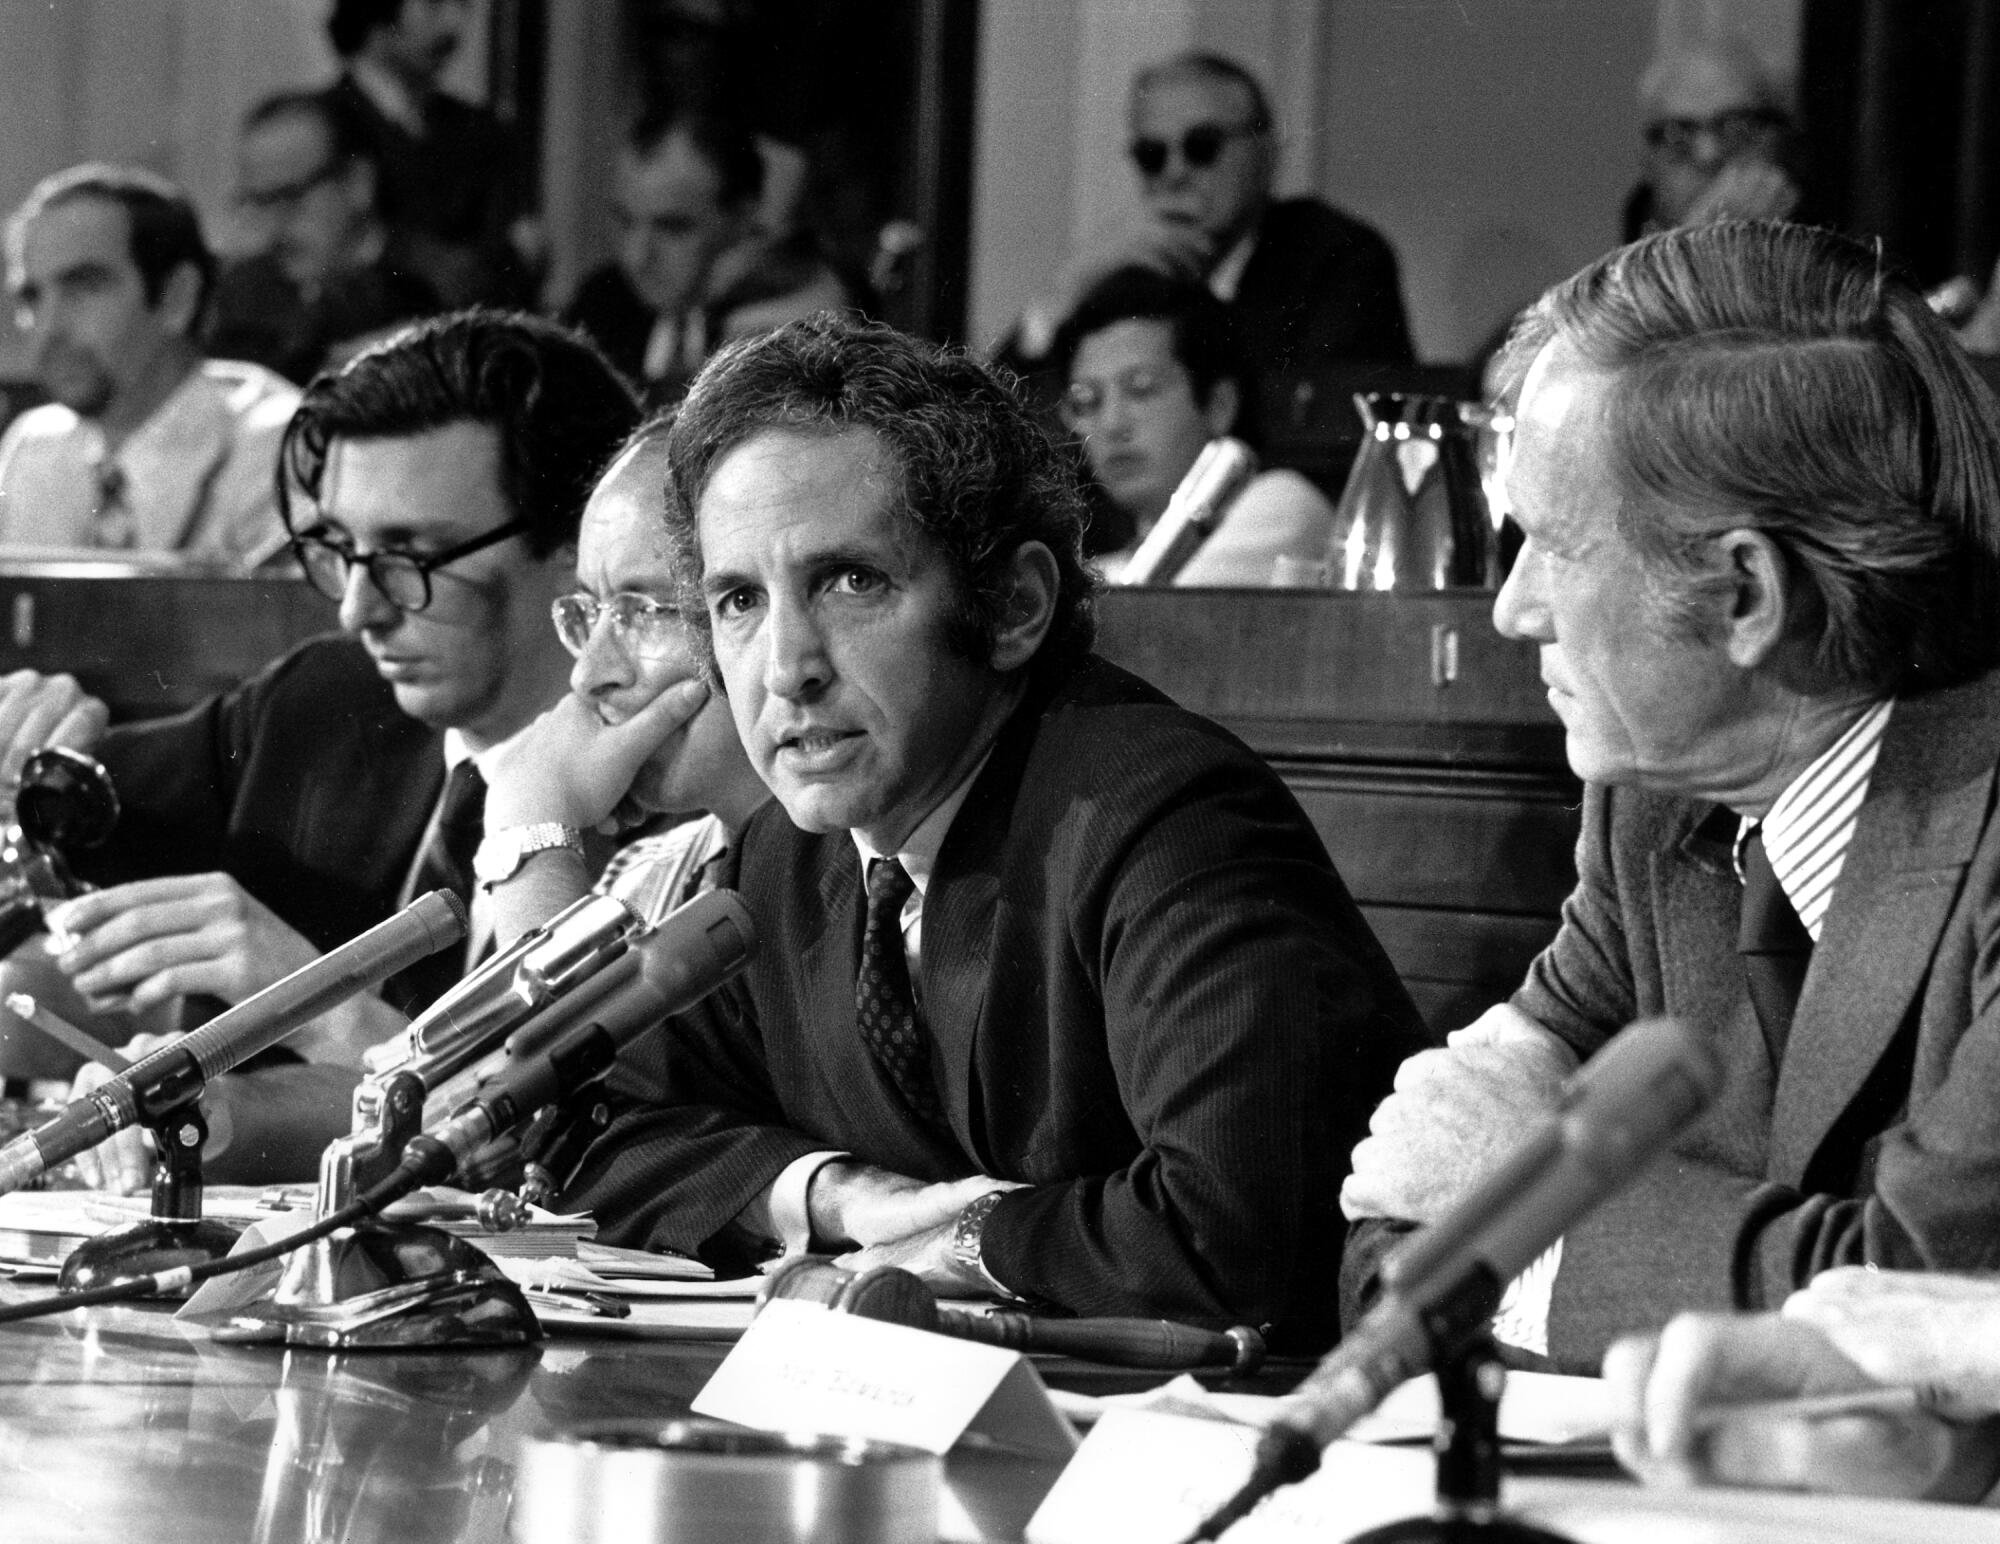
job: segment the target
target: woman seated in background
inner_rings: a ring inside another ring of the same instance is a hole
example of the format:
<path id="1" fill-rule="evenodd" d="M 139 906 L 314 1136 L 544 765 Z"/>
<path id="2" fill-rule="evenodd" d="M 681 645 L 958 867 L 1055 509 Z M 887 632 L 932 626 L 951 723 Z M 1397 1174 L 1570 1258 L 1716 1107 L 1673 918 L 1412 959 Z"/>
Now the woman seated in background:
<path id="1" fill-rule="evenodd" d="M 1100 560 L 1108 581 L 1116 583 L 1140 541 L 1160 518 L 1181 481 L 1209 441 L 1228 434 L 1238 418 L 1241 396 L 1226 306 L 1203 286 L 1139 266 L 1115 270 L 1088 290 L 1058 331 L 1054 352 L 1067 380 L 1062 419 L 1080 441 L 1092 472 L 1126 540 Z M 1334 507 L 1300 473 L 1281 469 L 1259 473 L 1228 504 L 1221 523 L 1172 582 L 1181 586 L 1270 586 L 1281 556 L 1316 565 L 1327 558 L 1334 524 Z"/>

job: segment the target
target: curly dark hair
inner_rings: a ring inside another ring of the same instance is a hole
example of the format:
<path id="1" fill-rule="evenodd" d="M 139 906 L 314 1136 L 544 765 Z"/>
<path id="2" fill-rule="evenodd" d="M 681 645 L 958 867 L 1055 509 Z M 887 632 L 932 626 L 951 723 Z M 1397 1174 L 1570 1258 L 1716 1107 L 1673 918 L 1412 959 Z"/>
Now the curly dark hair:
<path id="1" fill-rule="evenodd" d="M 1028 668 L 1040 679 L 1068 671 L 1089 651 L 1095 636 L 1094 579 L 1082 563 L 1081 538 L 1087 516 L 1077 471 L 1004 376 L 961 350 L 932 345 L 884 326 L 823 314 L 735 344 L 718 354 L 698 377 L 679 410 L 668 440 L 670 467 L 665 513 L 685 603 L 706 672 L 716 679 L 712 633 L 700 590 L 702 562 L 696 510 L 717 466 L 730 452 L 769 430 L 827 437 L 865 430 L 887 450 L 902 480 L 893 512 L 940 548 L 952 571 L 958 606 L 948 628 L 947 645 L 963 658 L 986 662 L 1013 606 L 1012 558 L 1025 541 L 1044 543 L 1057 559 L 1058 586 L 1053 623 Z"/>
<path id="2" fill-rule="evenodd" d="M 640 420 L 640 406 L 631 389 L 595 346 L 579 333 L 534 316 L 475 307 L 418 322 L 364 352 L 340 370 L 313 379 L 285 432 L 279 454 L 277 499 L 287 530 L 297 532 L 290 503 L 295 489 L 316 502 L 332 445 L 339 439 L 401 438 L 463 422 L 487 423 L 499 431 L 503 490 L 517 516 L 530 524 L 523 538 L 538 558 L 576 540 L 585 504 L 599 474 Z"/>
<path id="3" fill-rule="evenodd" d="M 2000 405 L 1910 280 L 1884 269 L 1877 251 L 1829 231 L 1769 222 L 1728 222 L 1668 231 L 1614 251 L 1549 291 L 1519 321 L 1499 364 L 1511 394 L 1542 347 L 1557 340 L 1616 381 L 1608 412 L 1616 474 L 1624 490 L 1615 520 L 1646 563 L 1669 624 L 1693 632 L 1706 595 L 1730 580 L 1708 561 L 1714 534 L 1744 525 L 1761 531 L 1780 549 L 1809 603 L 1802 610 L 1821 670 L 1840 683 L 1905 694 L 1964 681 L 2000 664 Z"/>

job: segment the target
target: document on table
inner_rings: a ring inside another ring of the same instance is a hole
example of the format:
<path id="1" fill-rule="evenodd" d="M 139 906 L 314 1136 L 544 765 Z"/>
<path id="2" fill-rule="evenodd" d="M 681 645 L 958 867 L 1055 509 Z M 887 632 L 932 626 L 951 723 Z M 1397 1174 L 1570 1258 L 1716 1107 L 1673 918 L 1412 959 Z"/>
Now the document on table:
<path id="1" fill-rule="evenodd" d="M 1604 1386 L 1600 1379 L 1528 1372 L 1509 1372 L 1498 1425 L 1503 1440 L 1547 1444 L 1577 1444 L 1604 1440 L 1609 1434 L 1609 1408 Z M 1057 1392 L 1058 1407 L 1074 1419 L 1087 1423 L 1107 1408 L 1132 1407 L 1259 1425 L 1269 1422 L 1279 1401 L 1274 1397 L 1207 1390 L 1191 1376 L 1183 1375 L 1155 1389 L 1136 1394 L 1093 1397 Z M 1350 1440 L 1378 1443 L 1429 1439 L 1440 1417 L 1436 1379 L 1427 1375 L 1408 1381 L 1346 1434 Z"/>

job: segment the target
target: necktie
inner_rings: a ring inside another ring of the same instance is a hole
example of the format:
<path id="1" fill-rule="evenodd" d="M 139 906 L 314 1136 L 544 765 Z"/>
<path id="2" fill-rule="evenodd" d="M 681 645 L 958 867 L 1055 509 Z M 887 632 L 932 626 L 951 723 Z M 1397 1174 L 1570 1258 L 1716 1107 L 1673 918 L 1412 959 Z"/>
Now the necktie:
<path id="1" fill-rule="evenodd" d="M 97 467 L 98 499 L 87 534 L 87 546 L 116 550 L 131 549 L 136 543 L 136 533 L 125 474 L 118 464 L 107 459 Z"/>
<path id="2" fill-rule="evenodd" d="M 1739 926 L 1739 944 L 1749 991 L 1774 1065 L 1780 1063 L 1813 949 L 1812 940 L 1777 877 L 1765 852 L 1761 825 L 1752 831 L 1743 848 L 1744 891 Z"/>
<path id="3" fill-rule="evenodd" d="M 450 769 L 439 804 L 437 815 L 419 853 L 408 894 L 411 900 L 435 889 L 448 889 L 469 906 L 473 888 L 472 858 L 482 836 L 485 784 L 474 762 L 468 757 Z M 464 970 L 464 951 L 448 947 L 400 971 L 384 984 L 384 998 L 408 1013 L 420 1011 L 459 979 Z"/>
<path id="4" fill-rule="evenodd" d="M 861 1036 L 903 1101 L 924 1122 L 940 1129 L 946 1122 L 931 1078 L 929 1044 L 918 1019 L 902 934 L 901 914 L 915 884 L 897 859 L 882 858 L 872 861 L 867 880 L 867 913 L 856 991 L 857 1020 Z"/>

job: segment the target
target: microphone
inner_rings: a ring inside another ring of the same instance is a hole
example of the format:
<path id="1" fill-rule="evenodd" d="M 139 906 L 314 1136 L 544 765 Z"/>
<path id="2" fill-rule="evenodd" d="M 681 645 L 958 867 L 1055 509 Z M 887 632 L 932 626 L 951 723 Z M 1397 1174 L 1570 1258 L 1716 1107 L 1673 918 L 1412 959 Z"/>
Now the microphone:
<path id="1" fill-rule="evenodd" d="M 1400 1385 L 1452 1351 L 1496 1312 L 1504 1287 L 1583 1216 L 1645 1169 L 1711 1103 L 1723 1076 L 1711 1049 L 1677 1020 L 1657 1019 L 1635 1023 L 1614 1037 L 1564 1084 L 1550 1119 L 1490 1176 L 1437 1220 L 1408 1237 L 1382 1265 L 1383 1296 L 1277 1411 L 1259 1444 L 1254 1472 L 1238 1495 L 1205 1522 L 1192 1540 L 1215 1540 L 1269 1491 L 1314 1472 L 1321 1451 Z"/>
<path id="2" fill-rule="evenodd" d="M 611 990 L 588 993 L 587 1007 L 565 999 L 521 1027 L 508 1042 L 509 1063 L 480 1089 L 473 1101 L 444 1122 L 412 1140 L 404 1152 L 403 1167 L 419 1170 L 418 1185 L 444 1183 L 465 1159 L 542 1107 L 566 1097 L 607 1073 L 621 1048 L 667 1017 L 692 1005 L 733 978 L 754 958 L 760 942 L 753 919 L 737 893 L 722 888 L 699 895 L 675 910 L 606 972 L 618 982 Z M 556 1037 L 550 1015 L 566 1015 L 571 1028 Z"/>
<path id="3" fill-rule="evenodd" d="M 0 1147 L 0 1195 L 22 1188 L 50 1169 L 138 1121 L 149 1121 L 199 1091 L 209 1080 L 271 1046 L 330 1007 L 436 951 L 463 940 L 467 925 L 464 905 L 448 891 L 433 891 L 379 924 L 164 1047 L 70 1104 L 56 1117 Z"/>
<path id="4" fill-rule="evenodd" d="M 468 1041 L 489 1042 L 597 971 L 642 922 L 626 904 L 612 896 L 595 894 L 583 897 L 492 956 L 436 1000 L 391 1041 L 369 1053 L 370 1070 L 385 1074 Z"/>
<path id="5" fill-rule="evenodd" d="M 1212 440 L 1204 447 L 1171 496 L 1168 506 L 1118 577 L 1119 585 L 1170 584 L 1206 538 L 1214 532 L 1230 502 L 1257 471 L 1256 456 L 1244 442 L 1227 436 Z"/>

